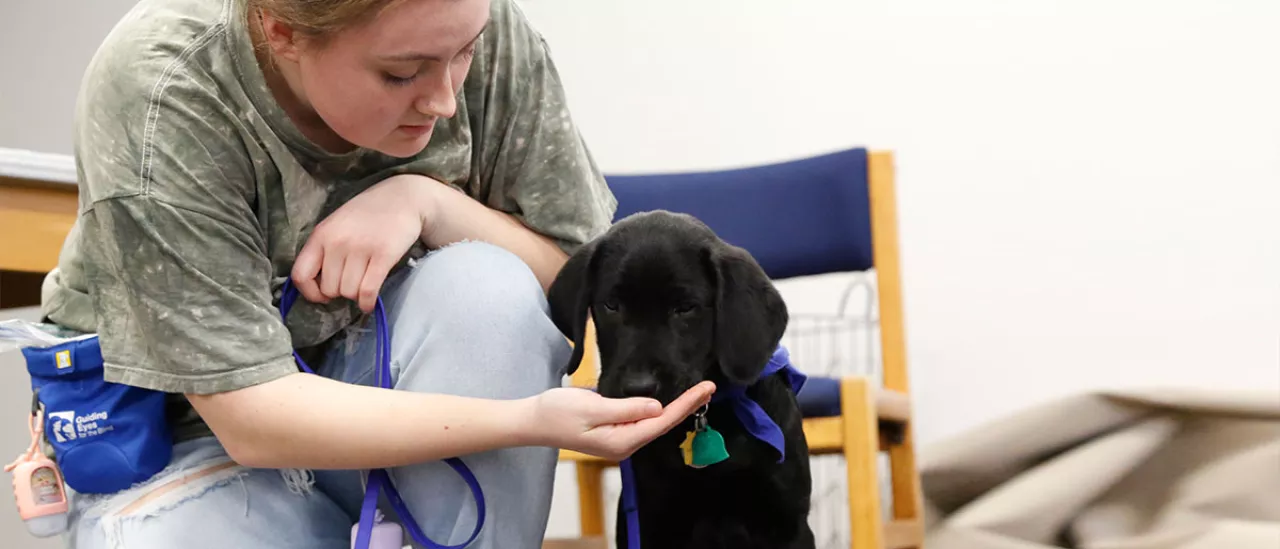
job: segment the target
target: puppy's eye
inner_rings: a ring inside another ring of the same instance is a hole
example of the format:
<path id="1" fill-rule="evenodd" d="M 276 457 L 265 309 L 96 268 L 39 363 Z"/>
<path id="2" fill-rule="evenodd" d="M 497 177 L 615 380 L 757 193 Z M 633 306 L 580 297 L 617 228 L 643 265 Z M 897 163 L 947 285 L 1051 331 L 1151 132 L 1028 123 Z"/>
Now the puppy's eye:
<path id="1" fill-rule="evenodd" d="M 617 312 L 618 308 L 618 304 L 616 300 L 611 298 L 605 301 L 604 305 L 607 310 L 611 312 Z"/>

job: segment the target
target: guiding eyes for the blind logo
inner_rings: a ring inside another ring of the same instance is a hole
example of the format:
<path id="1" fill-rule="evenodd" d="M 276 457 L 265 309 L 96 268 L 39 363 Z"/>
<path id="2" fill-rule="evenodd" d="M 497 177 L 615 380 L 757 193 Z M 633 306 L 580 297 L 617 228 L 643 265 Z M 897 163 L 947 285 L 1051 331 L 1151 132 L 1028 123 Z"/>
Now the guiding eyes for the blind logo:
<path id="1" fill-rule="evenodd" d="M 79 439 L 102 435 L 115 429 L 108 423 L 109 417 L 107 412 L 101 411 L 82 416 L 76 416 L 74 411 L 49 412 L 49 431 L 58 443 L 64 443 Z"/>

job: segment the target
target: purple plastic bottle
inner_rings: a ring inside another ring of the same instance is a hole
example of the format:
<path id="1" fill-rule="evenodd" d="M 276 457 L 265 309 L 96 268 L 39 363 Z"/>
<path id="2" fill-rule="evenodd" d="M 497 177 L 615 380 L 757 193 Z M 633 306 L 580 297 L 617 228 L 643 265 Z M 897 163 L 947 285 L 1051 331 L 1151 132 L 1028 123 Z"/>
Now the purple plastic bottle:
<path id="1" fill-rule="evenodd" d="M 401 549 L 405 546 L 403 538 L 403 530 L 401 526 L 394 522 L 385 521 L 381 510 L 375 510 L 372 530 L 370 538 L 369 549 Z M 351 530 L 351 548 L 354 549 L 359 526 L 358 522 Z"/>

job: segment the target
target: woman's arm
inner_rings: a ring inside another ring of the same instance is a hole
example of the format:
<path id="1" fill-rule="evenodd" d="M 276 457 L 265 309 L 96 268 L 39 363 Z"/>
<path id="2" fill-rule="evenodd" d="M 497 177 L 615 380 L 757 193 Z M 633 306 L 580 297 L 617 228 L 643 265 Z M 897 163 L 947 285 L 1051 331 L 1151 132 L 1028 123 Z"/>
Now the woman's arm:
<path id="1" fill-rule="evenodd" d="M 469 239 L 485 241 L 503 248 L 517 255 L 531 268 L 545 291 L 549 288 L 556 275 L 567 259 L 567 255 L 553 240 L 535 232 L 524 225 L 515 216 L 489 208 L 468 196 L 449 187 L 423 176 L 411 175 L 403 175 L 395 177 L 422 178 L 433 184 L 427 186 L 432 196 L 428 200 L 429 207 L 423 228 L 422 240 L 432 249 Z"/>
<path id="2" fill-rule="evenodd" d="M 468 239 L 485 241 L 511 251 L 529 265 L 545 292 L 568 257 L 552 240 L 529 229 L 513 216 L 492 209 L 438 181 L 421 175 L 402 174 L 390 177 L 362 192 L 319 223 L 299 253 L 292 269 L 292 276 L 300 293 L 309 301 L 322 302 L 341 297 L 355 300 L 366 313 L 372 311 L 387 275 L 416 239 L 433 249 Z"/>
<path id="3" fill-rule="evenodd" d="M 249 467 L 341 469 L 391 467 L 493 449 L 501 446 L 545 444 L 526 424 L 533 411 L 530 400 L 499 401 L 389 390 L 339 382 L 321 376 L 299 373 L 235 391 L 203 395 L 186 395 L 234 460 Z"/>
<path id="4" fill-rule="evenodd" d="M 715 385 L 704 381 L 664 408 L 652 399 L 608 399 L 588 390 L 557 387 L 533 397 L 513 400 L 493 400 L 389 390 L 349 384 L 314 375 L 298 373 L 239 390 L 207 395 L 186 396 L 236 462 L 251 467 L 278 468 L 354 469 L 395 467 L 512 446 L 551 446 L 619 460 L 676 425 L 709 400 Z"/>

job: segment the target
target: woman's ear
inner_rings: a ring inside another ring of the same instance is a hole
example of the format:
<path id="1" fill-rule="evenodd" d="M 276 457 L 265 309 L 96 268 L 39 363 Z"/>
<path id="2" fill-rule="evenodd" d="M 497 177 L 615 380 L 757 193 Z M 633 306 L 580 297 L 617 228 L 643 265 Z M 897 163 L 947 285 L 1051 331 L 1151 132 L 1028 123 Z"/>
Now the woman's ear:
<path id="1" fill-rule="evenodd" d="M 709 249 L 706 258 L 715 277 L 715 334 L 714 349 L 722 373 L 732 382 L 745 385 L 755 382 L 780 342 L 789 321 L 789 313 L 781 296 L 759 264 L 743 248 L 721 243 Z"/>
<path id="2" fill-rule="evenodd" d="M 300 54 L 299 39 L 300 35 L 289 25 L 264 10 L 257 10 L 256 17 L 260 24 L 262 38 L 273 56 L 295 63 L 299 62 Z"/>
<path id="3" fill-rule="evenodd" d="M 576 371 L 582 360 L 584 353 L 586 326 L 595 287 L 596 262 L 595 258 L 599 240 L 597 239 L 585 245 L 570 256 L 553 281 L 547 293 L 552 322 L 565 336 L 575 343 L 567 370 L 570 375 Z"/>

